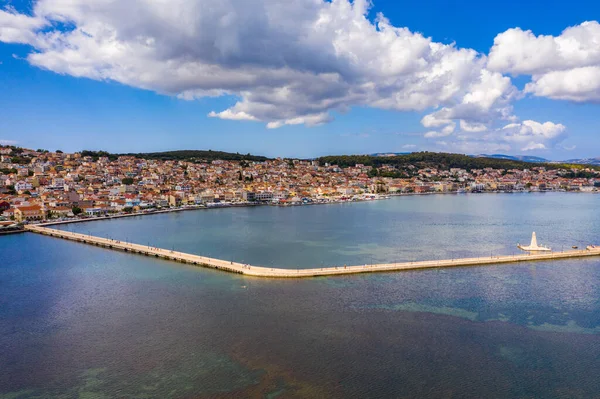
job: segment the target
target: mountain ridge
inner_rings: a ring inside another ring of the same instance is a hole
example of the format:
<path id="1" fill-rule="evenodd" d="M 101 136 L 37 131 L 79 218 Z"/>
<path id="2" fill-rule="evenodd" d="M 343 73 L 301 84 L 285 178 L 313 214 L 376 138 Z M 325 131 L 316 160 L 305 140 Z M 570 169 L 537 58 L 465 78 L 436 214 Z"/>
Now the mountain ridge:
<path id="1" fill-rule="evenodd" d="M 557 163 L 600 166 L 600 157 L 580 158 L 576 158 L 564 160 L 552 160 L 537 156 L 523 155 L 490 154 L 480 154 L 468 155 L 477 158 L 482 158 L 501 159 L 513 161 L 518 161 L 530 163 Z M 375 156 L 388 157 L 411 154 L 411 152 L 400 152 L 396 153 L 390 152 L 389 153 L 381 152 L 379 153 L 368 154 L 371 156 Z"/>

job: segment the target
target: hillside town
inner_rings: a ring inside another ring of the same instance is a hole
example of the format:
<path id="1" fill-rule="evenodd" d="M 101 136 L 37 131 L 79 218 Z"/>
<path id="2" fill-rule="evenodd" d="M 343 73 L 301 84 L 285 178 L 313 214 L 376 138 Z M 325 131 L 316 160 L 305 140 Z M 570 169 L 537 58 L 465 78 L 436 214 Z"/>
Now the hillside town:
<path id="1" fill-rule="evenodd" d="M 449 193 L 576 191 L 593 192 L 600 188 L 600 172 L 592 168 L 566 169 L 552 169 L 534 164 L 528 169 L 501 169 L 487 168 L 470 170 L 455 168 L 444 170 L 407 165 L 401 169 L 391 165 L 383 165 L 377 168 L 360 164 L 349 167 L 342 167 L 314 160 L 278 159 L 260 161 L 234 160 L 189 161 L 144 159 L 134 156 L 109 157 L 26 149 L 0 146 L 0 228 L 25 223 L 55 219 L 86 218 L 202 207 L 257 205 L 299 205 L 379 199 L 394 195 Z"/>

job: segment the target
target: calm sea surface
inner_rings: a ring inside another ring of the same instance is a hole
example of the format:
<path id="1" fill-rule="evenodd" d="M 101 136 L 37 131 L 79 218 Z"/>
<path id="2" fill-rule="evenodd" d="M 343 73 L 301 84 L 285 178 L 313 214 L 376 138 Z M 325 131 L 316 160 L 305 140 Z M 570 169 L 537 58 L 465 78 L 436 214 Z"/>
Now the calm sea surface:
<path id="1" fill-rule="evenodd" d="M 32 234 L 0 236 L 0 399 L 43 398 L 124 398 L 275 397 L 538 398 L 600 398 L 600 258 L 294 280 L 264 280 L 223 273 Z M 540 242 L 558 249 L 600 242 L 600 194 L 485 194 L 405 197 L 365 203 L 287 208 L 269 207 L 204 210 L 66 225 L 60 228 L 259 265 L 294 268 L 513 253 L 517 242 L 528 242 L 534 229 Z"/>

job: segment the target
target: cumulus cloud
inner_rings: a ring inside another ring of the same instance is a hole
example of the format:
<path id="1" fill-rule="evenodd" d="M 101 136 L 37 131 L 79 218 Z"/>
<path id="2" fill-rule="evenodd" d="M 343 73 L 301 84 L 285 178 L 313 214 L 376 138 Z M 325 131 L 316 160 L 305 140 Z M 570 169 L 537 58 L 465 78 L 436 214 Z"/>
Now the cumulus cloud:
<path id="1" fill-rule="evenodd" d="M 531 120 L 527 120 L 520 123 L 514 123 L 504 126 L 500 132 L 499 136 L 505 141 L 519 145 L 521 150 L 526 151 L 541 149 L 547 149 L 547 146 L 552 146 L 558 142 L 565 138 L 566 127 L 561 124 L 557 124 L 550 122 L 541 123 Z"/>
<path id="2" fill-rule="evenodd" d="M 510 73 L 514 75 L 532 75 L 532 81 L 526 85 L 525 92 L 544 97 L 582 102 L 587 101 L 600 101 L 600 24 L 596 21 L 588 21 L 576 26 L 567 28 L 558 36 L 536 36 L 532 31 L 524 31 L 518 28 L 507 30 L 496 37 L 489 55 L 488 68 L 501 73 Z"/>
<path id="3" fill-rule="evenodd" d="M 100 80 L 108 80 L 189 100 L 209 96 L 232 95 L 240 99 L 230 109 L 212 111 L 208 116 L 226 119 L 261 121 L 271 128 L 297 124 L 318 125 L 330 121 L 332 111 L 345 112 L 355 105 L 402 111 L 420 111 L 434 109 L 431 125 L 445 132 L 458 121 L 476 126 L 498 119 L 513 120 L 511 103 L 518 94 L 509 78 L 487 68 L 487 57 L 473 50 L 436 42 L 407 28 L 394 26 L 381 14 L 369 19 L 370 0 L 301 0 L 290 2 L 275 0 L 176 0 L 166 1 L 144 0 L 37 0 L 30 16 L 7 10 L 0 13 L 0 41 L 30 44 L 35 50 L 26 57 L 31 64 L 57 73 Z"/>
<path id="4" fill-rule="evenodd" d="M 545 150 L 554 147 L 566 139 L 566 128 L 564 125 L 551 122 L 542 123 L 531 120 L 526 120 L 518 123 L 511 123 L 499 128 L 482 131 L 476 129 L 468 130 L 463 129 L 457 134 L 450 138 L 453 140 L 446 140 L 444 146 L 451 150 L 468 153 L 496 152 L 501 151 L 526 151 Z M 441 136 L 431 135 L 430 137 L 443 137 Z"/>
<path id="5" fill-rule="evenodd" d="M 519 96 L 518 91 L 512 84 L 509 78 L 498 73 L 482 69 L 478 80 L 470 85 L 469 90 L 452 106 L 447 106 L 423 117 L 421 123 L 426 127 L 444 127 L 441 131 L 424 133 L 427 138 L 448 136 L 453 131 L 458 120 L 462 130 L 476 132 L 487 130 L 487 125 L 499 120 L 513 121 L 517 119 L 513 114 L 512 102 Z"/>
<path id="6" fill-rule="evenodd" d="M 569 100 L 577 102 L 586 102 L 591 101 L 596 102 L 600 102 L 600 65 L 593 67 L 586 67 L 576 68 L 564 71 L 556 71 L 550 72 L 540 75 L 534 75 L 531 83 L 526 84 L 525 92 L 531 93 L 537 96 L 545 97 L 562 100 Z"/>

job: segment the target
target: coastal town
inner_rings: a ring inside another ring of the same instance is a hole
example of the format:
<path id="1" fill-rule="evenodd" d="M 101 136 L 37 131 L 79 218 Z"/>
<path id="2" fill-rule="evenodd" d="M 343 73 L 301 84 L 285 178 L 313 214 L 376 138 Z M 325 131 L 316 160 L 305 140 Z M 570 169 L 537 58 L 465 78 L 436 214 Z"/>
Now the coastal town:
<path id="1" fill-rule="evenodd" d="M 593 167 L 555 168 L 533 164 L 521 169 L 484 168 L 480 169 L 449 168 L 444 170 L 432 167 L 422 168 L 411 164 L 401 167 L 385 164 L 377 167 L 361 164 L 343 167 L 318 160 L 283 159 L 247 160 L 160 160 L 131 155 L 114 156 L 85 152 L 67 154 L 60 151 L 31 150 L 3 145 L 0 149 L 0 229 L 13 229 L 20 224 L 52 220 L 64 220 L 149 213 L 159 211 L 230 206 L 272 205 L 287 206 L 383 199 L 393 195 L 449 193 L 517 192 L 573 191 L 594 192 L 600 188 L 600 172 Z"/>

